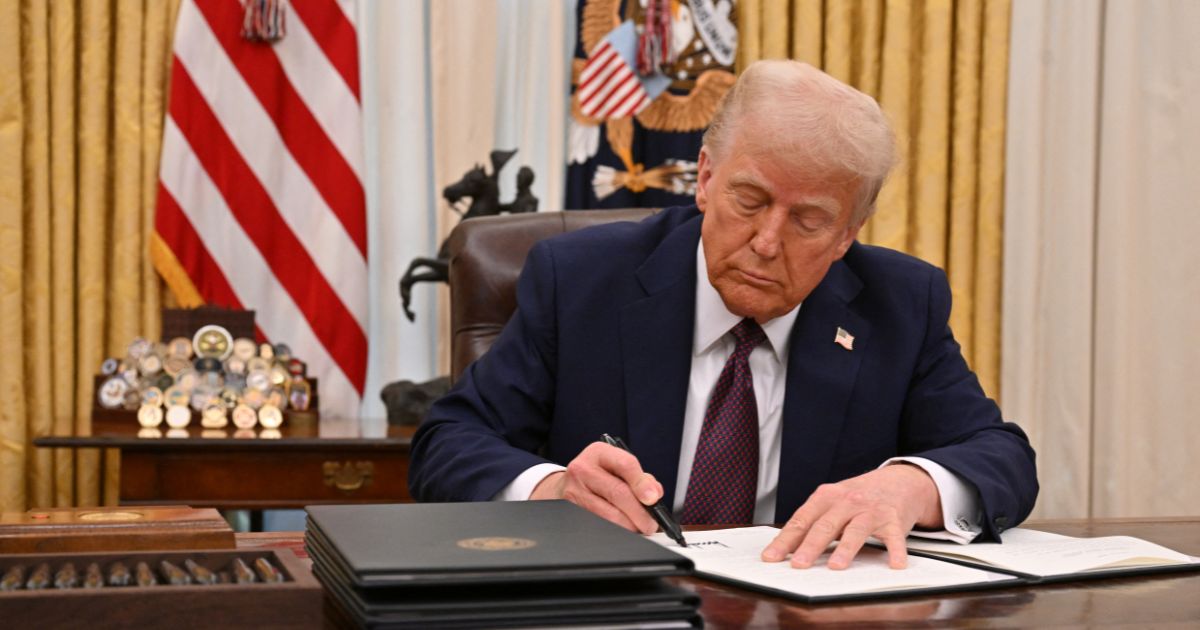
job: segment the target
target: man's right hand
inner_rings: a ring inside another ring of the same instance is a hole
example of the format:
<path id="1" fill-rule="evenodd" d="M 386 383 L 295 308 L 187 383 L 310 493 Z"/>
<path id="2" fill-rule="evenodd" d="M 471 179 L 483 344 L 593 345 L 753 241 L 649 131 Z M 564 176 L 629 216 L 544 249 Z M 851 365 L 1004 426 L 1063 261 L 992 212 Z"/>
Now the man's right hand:
<path id="1" fill-rule="evenodd" d="M 566 470 L 553 473 L 542 480 L 535 488 L 530 496 L 530 500 L 565 499 L 631 531 L 650 534 L 659 528 L 644 506 L 658 501 L 664 494 L 662 486 L 652 475 L 643 471 L 635 457 L 628 452 L 601 442 L 596 442 L 587 447 L 568 465 Z"/>

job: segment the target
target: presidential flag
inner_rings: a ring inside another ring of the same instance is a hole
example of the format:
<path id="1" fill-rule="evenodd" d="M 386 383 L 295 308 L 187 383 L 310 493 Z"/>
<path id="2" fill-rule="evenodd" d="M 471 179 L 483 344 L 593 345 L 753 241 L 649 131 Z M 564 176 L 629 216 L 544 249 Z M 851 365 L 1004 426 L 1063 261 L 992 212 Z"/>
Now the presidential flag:
<path id="1" fill-rule="evenodd" d="M 722 98 L 735 81 L 734 64 L 737 41 L 735 4 L 726 0 L 646 0 L 639 2 L 615 2 L 611 0 L 578 0 L 578 39 L 573 62 L 574 89 L 569 132 L 566 209 L 654 207 L 687 204 L 693 201 L 701 137 Z"/>
<path id="2" fill-rule="evenodd" d="M 366 375 L 367 349 L 367 247 L 358 59 L 354 0 L 306 0 L 288 3 L 262 0 L 182 0 L 176 28 L 152 252 L 155 265 L 184 306 L 210 304 L 255 310 L 259 336 L 266 341 L 287 343 L 318 380 L 320 409 L 323 416 L 355 417 L 358 413 Z"/>

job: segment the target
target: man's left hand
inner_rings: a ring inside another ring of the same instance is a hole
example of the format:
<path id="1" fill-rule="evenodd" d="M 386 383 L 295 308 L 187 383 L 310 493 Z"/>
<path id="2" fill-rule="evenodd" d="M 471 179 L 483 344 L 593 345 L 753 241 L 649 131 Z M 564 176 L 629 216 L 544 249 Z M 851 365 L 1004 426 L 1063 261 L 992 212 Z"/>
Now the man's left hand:
<path id="1" fill-rule="evenodd" d="M 809 568 L 834 540 L 840 540 L 827 564 L 830 569 L 845 569 L 871 535 L 886 543 L 891 568 L 905 568 L 907 561 L 905 539 L 914 526 L 939 530 L 943 525 L 940 497 L 932 478 L 918 466 L 900 463 L 886 466 L 840 482 L 820 486 L 794 514 L 778 535 L 763 552 L 762 559 L 768 562 L 780 562 L 792 552 L 791 565 L 797 568 Z"/>

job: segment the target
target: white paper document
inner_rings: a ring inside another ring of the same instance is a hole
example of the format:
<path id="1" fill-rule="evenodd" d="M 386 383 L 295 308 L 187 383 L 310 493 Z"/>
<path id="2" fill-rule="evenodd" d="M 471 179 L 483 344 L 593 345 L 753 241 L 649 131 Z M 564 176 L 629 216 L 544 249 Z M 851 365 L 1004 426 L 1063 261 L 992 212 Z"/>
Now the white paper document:
<path id="1" fill-rule="evenodd" d="M 1050 577 L 1100 571 L 1198 563 L 1197 559 L 1150 542 L 1133 537 L 1119 536 L 1092 538 L 1078 538 L 1026 529 L 1014 528 L 1001 533 L 1002 543 L 975 543 L 963 545 L 910 538 L 906 543 L 909 549 L 932 553 L 945 558 L 978 563 L 1041 577 Z"/>
<path id="2" fill-rule="evenodd" d="M 984 585 L 1003 581 L 1018 582 L 1013 576 L 917 557 L 910 556 L 906 569 L 893 569 L 888 566 L 886 551 L 865 547 L 847 569 L 834 571 L 825 566 L 827 555 L 809 569 L 793 569 L 788 561 L 768 563 L 761 560 L 762 551 L 780 531 L 771 527 L 747 527 L 686 533 L 688 547 L 682 548 L 662 533 L 652 535 L 650 539 L 693 560 L 697 573 L 715 579 L 808 599 L 824 599 L 862 597 L 891 592 L 927 589 L 948 590 L 967 585 Z"/>

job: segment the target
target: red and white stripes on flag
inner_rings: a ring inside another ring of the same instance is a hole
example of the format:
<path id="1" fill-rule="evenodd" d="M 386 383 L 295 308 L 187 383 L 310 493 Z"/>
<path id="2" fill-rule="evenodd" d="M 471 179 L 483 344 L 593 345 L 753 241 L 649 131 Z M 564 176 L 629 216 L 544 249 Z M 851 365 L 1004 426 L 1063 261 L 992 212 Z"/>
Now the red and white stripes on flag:
<path id="1" fill-rule="evenodd" d="M 609 40 L 605 39 L 592 50 L 580 75 L 577 93 L 581 111 L 586 117 L 599 119 L 620 118 L 635 115 L 650 104 L 652 100 L 633 70 Z"/>
<path id="2" fill-rule="evenodd" d="M 214 304 L 255 310 L 260 337 L 287 344 L 317 378 L 322 416 L 356 417 L 362 397 L 367 365 L 367 244 L 358 59 L 353 0 L 306 0 L 289 2 L 286 37 L 270 45 L 241 38 L 245 10 L 240 0 L 182 0 L 176 29 L 167 118 L 165 122 L 152 259 L 183 305 Z"/>

